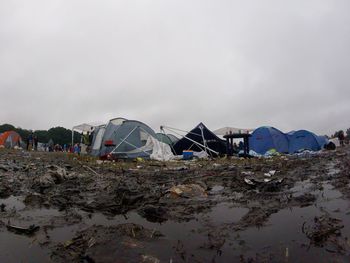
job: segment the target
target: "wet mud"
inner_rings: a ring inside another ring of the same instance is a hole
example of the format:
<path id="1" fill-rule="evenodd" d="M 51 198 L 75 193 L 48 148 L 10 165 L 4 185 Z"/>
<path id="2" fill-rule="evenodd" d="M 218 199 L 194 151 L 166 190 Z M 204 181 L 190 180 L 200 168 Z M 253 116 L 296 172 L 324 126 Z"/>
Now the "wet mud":
<path id="1" fill-rule="evenodd" d="M 34 153 L 0 150 L 0 262 L 249 262 L 349 262 L 350 258 L 350 168 L 350 148 L 345 148 L 313 154 L 307 153 L 293 156 L 285 155 L 266 158 L 240 159 L 236 158 L 199 161 L 178 161 L 163 163 L 151 161 L 105 162 L 92 158 L 54 153 Z"/>

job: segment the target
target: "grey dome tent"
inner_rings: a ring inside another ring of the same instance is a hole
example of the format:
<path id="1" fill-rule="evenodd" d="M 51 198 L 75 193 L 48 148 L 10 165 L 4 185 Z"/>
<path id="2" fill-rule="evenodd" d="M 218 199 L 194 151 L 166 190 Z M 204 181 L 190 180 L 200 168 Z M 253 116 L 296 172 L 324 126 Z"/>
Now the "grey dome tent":
<path id="1" fill-rule="evenodd" d="M 152 152 L 152 147 L 147 147 L 147 143 L 150 136 L 156 138 L 155 132 L 148 126 L 140 121 L 132 120 L 127 120 L 123 118 L 117 118 L 109 121 L 109 123 L 104 127 L 99 127 L 94 136 L 92 147 L 92 154 L 95 156 L 105 157 L 109 155 L 118 158 L 134 158 L 141 157 L 146 158 L 150 156 Z"/>

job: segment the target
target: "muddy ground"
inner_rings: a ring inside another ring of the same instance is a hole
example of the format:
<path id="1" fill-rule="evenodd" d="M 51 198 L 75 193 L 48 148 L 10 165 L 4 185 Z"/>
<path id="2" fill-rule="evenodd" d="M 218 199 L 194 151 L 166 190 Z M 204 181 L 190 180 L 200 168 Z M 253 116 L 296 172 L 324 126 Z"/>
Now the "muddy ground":
<path id="1" fill-rule="evenodd" d="M 96 159 L 61 153 L 42 153 L 0 150 L 0 262 L 165 262 L 349 262 L 350 258 L 350 169 L 350 147 L 314 154 L 308 153 L 292 156 L 287 155 L 268 158 L 240 159 L 236 158 L 199 161 L 177 161 L 164 163 L 149 161 L 127 162 L 102 162 Z"/>

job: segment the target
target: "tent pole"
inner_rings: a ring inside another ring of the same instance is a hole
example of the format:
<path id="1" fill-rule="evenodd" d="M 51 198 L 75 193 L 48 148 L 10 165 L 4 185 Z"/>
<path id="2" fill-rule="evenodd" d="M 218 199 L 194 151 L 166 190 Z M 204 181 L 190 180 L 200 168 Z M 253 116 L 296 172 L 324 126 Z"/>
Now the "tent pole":
<path id="1" fill-rule="evenodd" d="M 208 155 L 212 156 L 211 155 L 210 151 L 208 154 L 206 147 L 208 147 L 206 143 L 206 141 L 204 137 L 203 128 L 202 126 L 199 127 L 201 131 L 201 134 L 204 146 L 205 146 L 205 151 Z"/>
<path id="2" fill-rule="evenodd" d="M 173 147 L 173 143 L 172 140 L 170 146 L 174 153 L 175 153 L 175 149 Z M 160 126 L 160 128 L 164 135 L 166 135 L 166 134 L 164 130 L 163 126 Z"/>
<path id="3" fill-rule="evenodd" d="M 125 141 L 126 141 L 126 140 L 138 127 L 137 125 L 122 141 L 110 152 L 111 153 L 109 154 L 114 153 L 115 150 Z"/>
<path id="4" fill-rule="evenodd" d="M 136 149 L 141 149 L 132 144 L 127 141 L 124 142 L 131 146 L 135 148 Z M 151 154 L 143 150 L 140 150 L 143 152 L 148 155 L 152 155 Z M 123 152 L 116 152 L 119 153 L 125 153 Z"/>
<path id="5" fill-rule="evenodd" d="M 74 126 L 72 129 L 72 141 L 71 145 L 73 148 L 74 138 Z"/>
<path id="6" fill-rule="evenodd" d="M 165 126 L 160 126 L 166 128 L 170 130 L 175 130 L 186 133 L 186 134 L 190 133 L 188 134 L 193 134 L 193 135 L 201 137 L 199 136 L 202 136 L 196 133 L 192 133 L 194 132 L 179 129 Z M 178 135 L 182 137 L 184 136 L 180 135 Z"/>

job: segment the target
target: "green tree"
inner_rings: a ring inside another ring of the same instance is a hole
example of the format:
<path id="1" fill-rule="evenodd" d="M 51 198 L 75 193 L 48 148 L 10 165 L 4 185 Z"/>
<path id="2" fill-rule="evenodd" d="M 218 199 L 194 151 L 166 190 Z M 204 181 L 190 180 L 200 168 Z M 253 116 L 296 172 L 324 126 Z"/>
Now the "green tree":
<path id="1" fill-rule="evenodd" d="M 42 143 L 48 143 L 49 139 L 50 139 L 49 136 L 48 131 L 46 130 L 37 130 L 33 133 L 38 137 L 38 141 Z"/>
<path id="2" fill-rule="evenodd" d="M 0 126 L 0 133 L 7 132 L 5 131 L 15 130 L 15 127 L 13 125 L 9 124 L 3 124 L 1 125 Z"/>

